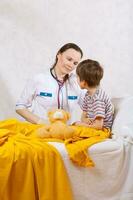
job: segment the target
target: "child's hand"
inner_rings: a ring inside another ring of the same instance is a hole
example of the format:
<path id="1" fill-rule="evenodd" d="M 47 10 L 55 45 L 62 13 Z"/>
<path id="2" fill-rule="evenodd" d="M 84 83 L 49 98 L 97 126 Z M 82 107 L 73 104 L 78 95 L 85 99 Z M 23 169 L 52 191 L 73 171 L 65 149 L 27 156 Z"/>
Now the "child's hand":
<path id="1" fill-rule="evenodd" d="M 92 119 L 88 118 L 83 118 L 82 120 L 83 122 L 89 124 L 87 125 L 92 125 L 93 121 Z"/>

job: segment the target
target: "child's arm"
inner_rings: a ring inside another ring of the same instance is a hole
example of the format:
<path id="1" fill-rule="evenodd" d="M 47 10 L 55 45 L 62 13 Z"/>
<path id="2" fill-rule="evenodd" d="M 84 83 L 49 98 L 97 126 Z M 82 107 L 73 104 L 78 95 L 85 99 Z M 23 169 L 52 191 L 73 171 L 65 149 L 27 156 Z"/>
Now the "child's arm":
<path id="1" fill-rule="evenodd" d="M 75 123 L 75 125 L 80 126 L 84 126 L 98 129 L 102 129 L 103 127 L 103 118 L 101 117 L 97 117 L 93 122 L 92 120 L 88 118 L 84 118 L 84 121 L 81 121 L 80 123 L 80 121 Z"/>

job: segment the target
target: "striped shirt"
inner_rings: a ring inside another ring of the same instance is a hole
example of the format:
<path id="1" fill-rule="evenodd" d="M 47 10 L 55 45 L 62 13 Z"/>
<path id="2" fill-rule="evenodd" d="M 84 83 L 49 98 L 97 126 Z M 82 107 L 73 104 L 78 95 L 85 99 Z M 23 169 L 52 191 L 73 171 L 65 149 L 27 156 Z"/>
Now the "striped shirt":
<path id="1" fill-rule="evenodd" d="M 89 95 L 89 94 L 88 90 L 86 93 L 83 101 L 81 107 L 82 110 L 87 113 L 87 117 L 93 119 L 91 120 L 95 120 L 98 117 L 102 117 L 104 120 L 103 126 L 107 128 L 111 128 L 113 120 L 113 115 L 114 111 L 113 106 L 110 99 L 106 93 L 100 88 L 98 88 L 93 96 Z"/>

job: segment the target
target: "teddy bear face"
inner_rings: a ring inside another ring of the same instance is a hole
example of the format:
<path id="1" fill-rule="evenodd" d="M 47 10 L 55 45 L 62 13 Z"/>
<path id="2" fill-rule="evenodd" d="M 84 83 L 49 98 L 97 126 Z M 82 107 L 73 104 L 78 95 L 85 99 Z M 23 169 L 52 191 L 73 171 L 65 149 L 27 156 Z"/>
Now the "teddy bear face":
<path id="1" fill-rule="evenodd" d="M 39 137 L 46 138 L 53 138 L 60 139 L 62 140 L 67 139 L 72 137 L 75 131 L 75 130 L 66 123 L 70 118 L 70 114 L 66 111 L 62 109 L 52 109 L 52 110 L 48 112 L 48 116 L 50 124 L 44 126 L 39 129 L 38 129 L 37 133 Z"/>
<path id="2" fill-rule="evenodd" d="M 57 121 L 61 121 L 65 123 L 70 119 L 70 114 L 66 111 L 65 111 L 62 109 L 56 109 L 49 111 L 48 114 L 49 121 L 53 123 L 53 122 Z"/>

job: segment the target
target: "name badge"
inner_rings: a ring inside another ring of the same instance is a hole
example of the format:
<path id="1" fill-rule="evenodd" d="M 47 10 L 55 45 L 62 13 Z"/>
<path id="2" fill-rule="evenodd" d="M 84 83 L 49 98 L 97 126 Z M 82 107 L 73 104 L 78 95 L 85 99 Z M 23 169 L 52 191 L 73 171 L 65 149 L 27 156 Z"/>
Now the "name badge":
<path id="1" fill-rule="evenodd" d="M 52 93 L 42 92 L 40 92 L 40 96 L 51 97 L 52 97 Z"/>
<path id="2" fill-rule="evenodd" d="M 75 100 L 79 97 L 75 96 L 68 96 L 68 99 L 71 100 Z"/>

